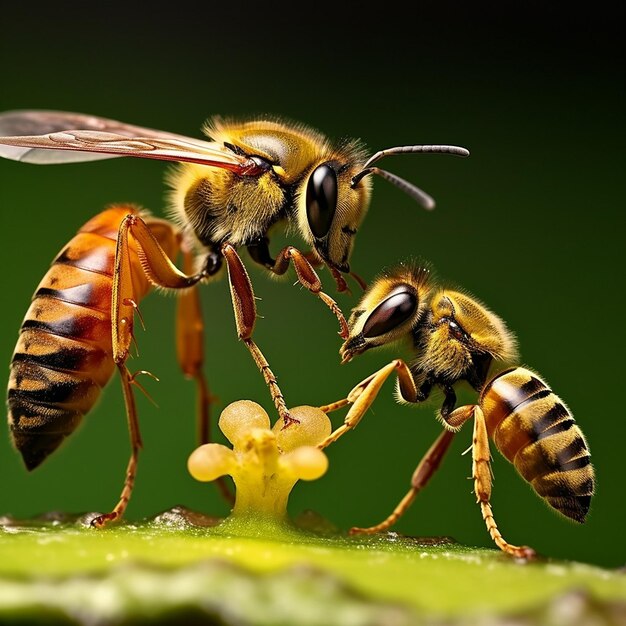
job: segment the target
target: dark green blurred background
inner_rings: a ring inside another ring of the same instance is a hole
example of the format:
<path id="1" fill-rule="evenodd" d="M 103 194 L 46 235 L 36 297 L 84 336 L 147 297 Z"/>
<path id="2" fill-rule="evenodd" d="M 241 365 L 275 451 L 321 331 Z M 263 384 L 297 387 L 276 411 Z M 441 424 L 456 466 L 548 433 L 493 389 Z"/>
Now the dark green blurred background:
<path id="1" fill-rule="evenodd" d="M 411 156 L 391 158 L 384 166 L 418 184 L 437 199 L 437 210 L 428 214 L 383 180 L 375 180 L 372 207 L 357 239 L 351 266 L 369 280 L 384 266 L 414 255 L 430 259 L 441 276 L 469 290 L 500 314 L 519 337 L 523 362 L 539 371 L 569 406 L 588 439 L 597 472 L 597 492 L 587 524 L 580 527 L 553 514 L 495 450 L 493 508 L 501 530 L 509 542 L 529 544 L 545 555 L 620 567 L 624 562 L 626 428 L 622 401 L 624 337 L 624 133 L 623 12 L 594 4 L 594 12 L 580 15 L 521 2 L 502 13 L 495 3 L 467 8 L 425 4 L 409 13 L 384 7 L 371 14 L 355 15 L 329 4 L 298 8 L 267 4 L 253 12 L 239 5 L 201 10 L 181 2 L 165 11 L 87 4 L 81 16 L 55 5 L 39 9 L 4 6 L 1 51 L 0 109 L 47 108 L 80 111 L 194 136 L 209 114 L 247 116 L 266 112 L 304 121 L 333 137 L 360 136 L 372 150 L 408 143 L 451 143 L 469 147 L 472 157 Z M 0 162 L 3 290 L 0 357 L 8 365 L 28 301 L 52 258 L 83 222 L 112 201 L 135 201 L 162 215 L 165 165 L 149 161 L 120 159 L 98 163 L 49 167 Z M 343 528 L 380 522 L 406 491 L 414 466 L 440 430 L 432 406 L 413 408 L 396 405 L 391 381 L 358 429 L 328 450 L 331 463 L 327 475 L 314 483 L 297 485 L 289 504 L 294 515 L 310 507 Z M 137 333 L 141 355 L 130 368 L 152 370 L 162 382 L 144 381 L 160 408 L 138 397 L 145 448 L 127 518 L 139 519 L 180 503 L 218 516 L 228 511 L 213 485 L 197 483 L 187 473 L 186 460 L 195 445 L 194 388 L 177 370 L 173 338 L 174 299 L 153 294 L 141 307 L 148 331 Z M 118 381 L 114 379 L 96 409 L 60 451 L 29 476 L 5 434 L 0 439 L 0 512 L 24 517 L 46 511 L 108 510 L 117 500 L 128 456 L 128 440 Z M 289 404 L 323 404 L 344 396 L 353 385 L 396 355 L 391 352 L 372 353 L 340 367 L 335 321 L 319 302 L 287 280 L 275 282 L 248 264 L 260 303 L 256 338 L 275 371 Z M 395 529 L 413 535 L 449 535 L 469 545 L 492 546 L 472 494 L 470 455 L 460 456 L 471 442 L 468 428 L 459 436 L 440 471 Z M 207 376 L 218 401 L 214 416 L 228 403 L 241 398 L 255 399 L 270 410 L 269 395 L 245 348 L 237 342 L 226 280 L 201 290 L 206 321 Z M 335 296 L 347 314 L 356 300 L 357 292 Z M 321 273 L 330 294 L 336 295 L 328 272 Z"/>

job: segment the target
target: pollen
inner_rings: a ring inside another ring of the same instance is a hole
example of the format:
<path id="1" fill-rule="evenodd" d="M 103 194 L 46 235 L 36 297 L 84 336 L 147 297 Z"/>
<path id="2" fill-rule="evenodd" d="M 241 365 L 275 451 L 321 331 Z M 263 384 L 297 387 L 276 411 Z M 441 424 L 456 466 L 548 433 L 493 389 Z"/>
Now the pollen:
<path id="1" fill-rule="evenodd" d="M 326 414 L 318 408 L 307 406 L 295 407 L 288 412 L 297 420 L 286 428 L 281 418 L 272 427 L 269 416 L 261 406 L 252 401 L 242 400 L 233 403 L 224 409 L 219 420 L 220 429 L 232 445 L 232 449 L 224 445 L 213 443 L 202 445 L 189 455 L 188 470 L 193 477 L 200 481 L 212 481 L 224 475 L 232 476 L 235 486 L 235 503 L 230 517 L 269 517 L 277 521 L 286 521 L 288 498 L 298 480 L 315 480 L 324 475 L 328 467 L 328 458 L 317 446 L 331 433 L 331 423 Z"/>

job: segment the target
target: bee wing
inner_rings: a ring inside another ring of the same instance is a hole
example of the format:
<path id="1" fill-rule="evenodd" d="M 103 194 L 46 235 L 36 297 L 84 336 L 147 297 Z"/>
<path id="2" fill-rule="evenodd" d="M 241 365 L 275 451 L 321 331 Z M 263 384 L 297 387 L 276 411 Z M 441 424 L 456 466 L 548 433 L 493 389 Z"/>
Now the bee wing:
<path id="1" fill-rule="evenodd" d="M 34 164 L 51 164 L 79 162 L 129 156 L 169 161 L 190 162 L 232 170 L 240 174 L 247 174 L 259 167 L 247 157 L 233 153 L 220 144 L 148 128 L 131 125 L 101 117 L 69 112 L 38 110 L 20 110 L 0 113 L 0 157 Z"/>

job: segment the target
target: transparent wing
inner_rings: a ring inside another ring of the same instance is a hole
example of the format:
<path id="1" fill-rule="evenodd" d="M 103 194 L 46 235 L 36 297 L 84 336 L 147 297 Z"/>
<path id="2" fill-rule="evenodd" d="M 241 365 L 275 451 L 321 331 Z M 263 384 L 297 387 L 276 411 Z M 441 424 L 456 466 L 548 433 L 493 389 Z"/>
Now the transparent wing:
<path id="1" fill-rule="evenodd" d="M 250 159 L 232 152 L 219 143 L 206 141 L 90 115 L 68 112 L 40 110 L 19 110 L 0 113 L 0 157 L 29 163 L 48 164 L 79 162 L 128 156 L 169 161 L 190 162 L 232 170 L 240 174 L 251 174 L 259 167 Z"/>

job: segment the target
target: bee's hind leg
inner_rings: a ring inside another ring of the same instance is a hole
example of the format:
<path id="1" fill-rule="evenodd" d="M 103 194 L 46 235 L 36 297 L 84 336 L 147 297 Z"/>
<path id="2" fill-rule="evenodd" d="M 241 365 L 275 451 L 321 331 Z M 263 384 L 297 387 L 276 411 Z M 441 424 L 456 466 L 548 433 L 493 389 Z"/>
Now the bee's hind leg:
<path id="1" fill-rule="evenodd" d="M 212 395 L 203 369 L 204 361 L 204 326 L 198 289 L 197 285 L 180 292 L 178 298 L 176 320 L 176 341 L 178 362 L 185 376 L 196 382 L 198 444 L 202 445 L 211 442 L 211 404 L 216 399 Z M 216 481 L 221 494 L 230 505 L 234 504 L 235 499 L 233 491 L 228 484 L 225 477 L 220 477 Z M 193 272 L 193 256 L 189 253 L 183 252 L 183 270 L 189 274 Z"/>
<path id="2" fill-rule="evenodd" d="M 123 363 L 118 365 L 128 423 L 131 447 L 131 455 L 127 467 L 125 479 L 119 501 L 110 513 L 102 514 L 91 520 L 91 525 L 98 528 L 102 528 L 109 523 L 117 521 L 123 516 L 131 496 L 134 485 L 137 469 L 139 452 L 142 447 L 142 443 L 137 415 L 136 404 L 132 387 L 133 377 Z"/>

